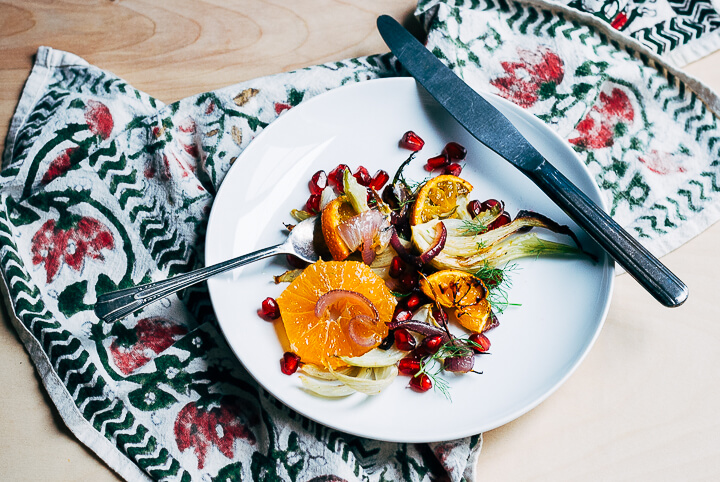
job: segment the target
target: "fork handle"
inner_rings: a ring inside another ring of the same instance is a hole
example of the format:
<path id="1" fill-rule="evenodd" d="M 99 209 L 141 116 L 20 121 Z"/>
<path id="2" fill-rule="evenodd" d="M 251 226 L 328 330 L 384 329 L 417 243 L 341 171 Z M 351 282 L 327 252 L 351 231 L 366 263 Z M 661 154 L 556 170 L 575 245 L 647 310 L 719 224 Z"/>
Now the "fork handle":
<path id="1" fill-rule="evenodd" d="M 169 279 L 149 283 L 104 294 L 97 298 L 94 310 L 99 319 L 109 323 L 115 322 L 132 313 L 154 302 L 220 273 L 272 256 L 285 253 L 284 244 L 281 244 L 261 249 L 236 258 L 179 275 Z"/>

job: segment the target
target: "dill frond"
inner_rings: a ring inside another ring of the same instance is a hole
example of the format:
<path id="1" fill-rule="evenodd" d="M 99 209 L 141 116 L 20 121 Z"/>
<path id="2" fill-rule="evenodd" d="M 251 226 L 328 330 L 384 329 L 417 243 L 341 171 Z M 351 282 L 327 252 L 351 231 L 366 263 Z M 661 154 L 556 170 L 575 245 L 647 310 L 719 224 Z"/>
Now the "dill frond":
<path id="1" fill-rule="evenodd" d="M 487 232 L 488 228 L 486 225 L 480 224 L 473 221 L 467 220 L 463 220 L 463 230 L 461 234 L 469 236 L 479 235 Z"/>

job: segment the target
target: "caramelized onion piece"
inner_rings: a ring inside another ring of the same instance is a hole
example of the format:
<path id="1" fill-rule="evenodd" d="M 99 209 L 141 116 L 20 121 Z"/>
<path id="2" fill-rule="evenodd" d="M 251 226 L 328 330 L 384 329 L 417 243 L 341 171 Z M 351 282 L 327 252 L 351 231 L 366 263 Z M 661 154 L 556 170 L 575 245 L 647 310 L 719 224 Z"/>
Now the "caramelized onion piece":
<path id="1" fill-rule="evenodd" d="M 490 318 L 489 320 L 484 327 L 482 331 L 483 333 L 488 331 L 499 326 L 499 322 L 498 318 L 495 313 L 492 311 L 490 313 Z"/>
<path id="2" fill-rule="evenodd" d="M 441 336 L 444 342 L 449 340 L 447 332 L 439 327 L 423 322 L 410 319 L 412 320 L 400 321 L 395 321 L 388 323 L 388 328 L 391 330 L 402 327 L 420 334 L 427 336 Z"/>
<path id="3" fill-rule="evenodd" d="M 474 365 L 474 358 L 471 353 L 467 355 L 462 355 L 451 357 L 445 358 L 443 367 L 445 371 L 453 372 L 458 373 L 466 373 L 472 370 Z"/>

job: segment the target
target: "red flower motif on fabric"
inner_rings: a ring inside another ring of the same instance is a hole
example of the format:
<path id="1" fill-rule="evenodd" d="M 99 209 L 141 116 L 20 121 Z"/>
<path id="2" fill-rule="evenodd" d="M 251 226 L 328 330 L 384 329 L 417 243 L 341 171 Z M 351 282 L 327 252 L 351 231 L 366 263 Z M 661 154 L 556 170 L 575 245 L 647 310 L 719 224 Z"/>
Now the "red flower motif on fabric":
<path id="1" fill-rule="evenodd" d="M 196 172 L 200 157 L 200 151 L 196 139 L 197 127 L 195 122 L 192 118 L 188 117 L 176 124 L 176 130 L 172 139 L 165 146 L 162 153 L 162 165 L 156 165 L 158 161 L 152 160 L 153 164 L 146 166 L 144 176 L 149 179 L 159 174 L 161 180 L 170 180 L 174 178 L 188 178 Z M 158 137 L 164 133 L 164 129 L 156 126 L 153 130 L 153 136 Z"/>
<path id="2" fill-rule="evenodd" d="M 108 228 L 96 219 L 88 217 L 83 217 L 72 227 L 65 229 L 58 227 L 55 220 L 49 220 L 45 222 L 32 238 L 31 244 L 32 260 L 34 265 L 44 264 L 46 272 L 46 282 L 49 283 L 54 279 L 61 267 L 63 262 L 76 271 L 81 271 L 86 257 L 94 259 L 103 259 L 102 249 L 112 250 L 114 246 L 114 239 Z"/>
<path id="3" fill-rule="evenodd" d="M 189 133 L 191 134 L 196 132 L 196 123 L 191 117 L 187 117 L 181 121 L 178 125 L 178 130 L 184 133 Z"/>
<path id="4" fill-rule="evenodd" d="M 132 331 L 135 337 L 135 342 L 129 346 L 116 339 L 110 345 L 109 350 L 116 366 L 123 374 L 128 375 L 146 364 L 156 355 L 167 349 L 177 340 L 188 332 L 186 327 L 160 317 L 140 319 Z"/>
<path id="5" fill-rule="evenodd" d="M 84 112 L 86 122 L 91 132 L 96 135 L 99 135 L 103 140 L 109 137 L 114 125 L 114 122 L 110 111 L 106 105 L 100 102 L 93 100 L 88 100 Z"/>
<path id="6" fill-rule="evenodd" d="M 201 407 L 195 402 L 188 403 L 179 413 L 174 424 L 174 432 L 178 448 L 182 451 L 192 448 L 198 459 L 198 469 L 203 469 L 208 452 L 212 447 L 216 447 L 226 458 L 234 458 L 234 442 L 239 439 L 244 439 L 253 444 L 257 441 L 251 430 L 239 420 L 242 412 L 242 402 L 236 397 L 222 397 L 219 406 L 211 408 Z"/>
<path id="7" fill-rule="evenodd" d="M 50 182 L 54 179 L 66 173 L 71 168 L 71 156 L 77 150 L 77 146 L 70 147 L 61 152 L 51 163 L 48 169 L 41 180 L 42 185 Z"/>
<path id="8" fill-rule="evenodd" d="M 557 85 L 562 82 L 564 75 L 564 65 L 562 59 L 555 53 L 546 47 L 541 47 L 536 51 L 518 48 L 519 61 L 510 62 L 505 61 L 500 64 L 507 75 L 493 79 L 489 82 L 499 90 L 499 95 L 524 108 L 530 108 L 538 101 L 540 89 L 547 83 Z"/>
<path id="9" fill-rule="evenodd" d="M 277 115 L 281 114 L 283 112 L 292 108 L 292 105 L 291 105 L 287 103 L 280 102 L 276 102 L 274 105 L 274 109 Z"/>
<path id="10" fill-rule="evenodd" d="M 599 103 L 593 106 L 584 119 L 579 122 L 575 129 L 579 132 L 580 136 L 567 140 L 572 144 L 589 149 L 597 149 L 613 146 L 617 126 L 622 122 L 631 122 L 634 118 L 634 110 L 630 100 L 625 92 L 619 88 L 613 88 L 609 95 L 602 91 L 599 96 Z"/>
<path id="11" fill-rule="evenodd" d="M 664 175 L 676 173 L 683 173 L 687 170 L 682 166 L 678 165 L 676 157 L 672 154 L 667 152 L 660 152 L 656 150 L 653 150 L 645 156 L 637 158 L 643 164 L 651 171 L 657 174 Z"/>

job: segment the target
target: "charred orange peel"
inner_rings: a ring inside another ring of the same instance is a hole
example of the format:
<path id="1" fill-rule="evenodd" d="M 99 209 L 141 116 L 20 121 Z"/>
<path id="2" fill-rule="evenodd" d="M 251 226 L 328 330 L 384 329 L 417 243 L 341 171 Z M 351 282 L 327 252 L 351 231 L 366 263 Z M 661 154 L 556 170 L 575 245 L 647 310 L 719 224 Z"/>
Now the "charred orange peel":
<path id="1" fill-rule="evenodd" d="M 454 309 L 454 313 L 459 323 L 465 328 L 476 333 L 481 333 L 491 317 L 491 305 L 487 298 L 488 290 L 483 281 L 473 275 L 460 270 L 442 270 L 420 279 L 420 287 L 424 294 L 439 304 L 443 307 Z"/>

